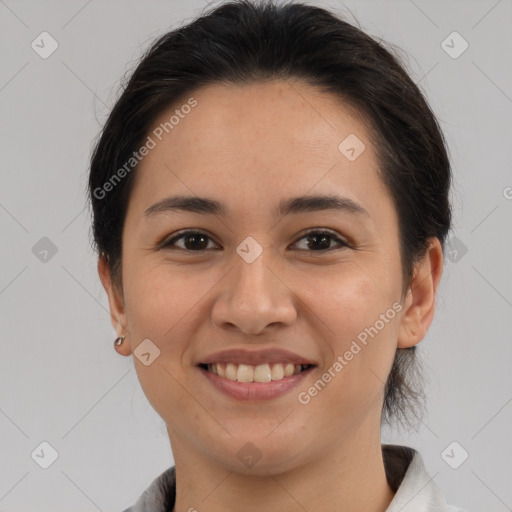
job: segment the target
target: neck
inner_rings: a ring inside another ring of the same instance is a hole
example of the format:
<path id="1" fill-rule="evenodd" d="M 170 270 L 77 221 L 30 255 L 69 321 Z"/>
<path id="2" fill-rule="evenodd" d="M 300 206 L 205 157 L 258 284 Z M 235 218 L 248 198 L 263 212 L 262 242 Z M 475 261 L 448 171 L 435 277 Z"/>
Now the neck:
<path id="1" fill-rule="evenodd" d="M 387 481 L 384 467 L 379 430 L 371 439 L 363 428 L 351 438 L 342 439 L 336 446 L 331 446 L 328 453 L 320 454 L 315 460 L 280 473 L 257 476 L 233 472 L 195 450 L 183 439 L 171 438 L 176 469 L 177 490 L 174 512 L 187 512 L 193 510 L 213 512 L 227 512 L 243 510 L 250 512 L 264 510 L 270 512 L 321 510 L 325 512 L 354 512 L 362 510 L 369 512 L 384 512 L 395 495 Z"/>

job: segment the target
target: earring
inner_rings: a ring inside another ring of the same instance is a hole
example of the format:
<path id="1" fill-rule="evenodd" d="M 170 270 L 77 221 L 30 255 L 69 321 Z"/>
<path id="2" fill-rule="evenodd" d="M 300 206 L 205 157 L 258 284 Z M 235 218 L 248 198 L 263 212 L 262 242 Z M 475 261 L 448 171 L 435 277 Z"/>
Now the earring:
<path id="1" fill-rule="evenodd" d="M 116 346 L 120 346 L 123 342 L 125 338 L 125 336 L 123 335 L 121 336 L 120 336 L 114 341 L 114 345 Z"/>

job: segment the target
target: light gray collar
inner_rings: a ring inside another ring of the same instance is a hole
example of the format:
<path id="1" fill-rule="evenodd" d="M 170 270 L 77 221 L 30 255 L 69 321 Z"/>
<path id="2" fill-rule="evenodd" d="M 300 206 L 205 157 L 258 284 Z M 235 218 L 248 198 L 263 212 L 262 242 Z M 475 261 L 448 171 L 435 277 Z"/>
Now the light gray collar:
<path id="1" fill-rule="evenodd" d="M 433 480 L 427 473 L 420 455 L 417 451 L 409 447 L 394 445 L 382 445 L 384 461 L 388 480 L 396 493 L 386 512 L 465 512 L 458 508 L 447 505 L 442 493 Z M 157 477 L 141 495 L 134 505 L 122 512 L 170 512 L 174 506 L 175 501 L 176 483 L 175 466 L 169 468 Z"/>

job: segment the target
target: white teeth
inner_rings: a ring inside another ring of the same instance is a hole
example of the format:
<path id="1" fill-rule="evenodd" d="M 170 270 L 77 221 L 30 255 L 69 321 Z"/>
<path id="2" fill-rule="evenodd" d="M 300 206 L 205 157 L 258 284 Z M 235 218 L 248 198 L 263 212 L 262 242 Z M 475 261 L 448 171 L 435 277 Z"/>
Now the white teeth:
<path id="1" fill-rule="evenodd" d="M 274 364 L 273 366 L 272 364 L 271 375 L 271 379 L 274 380 L 279 380 L 283 378 L 284 376 L 284 369 L 282 364 Z"/>
<path id="2" fill-rule="evenodd" d="M 295 367 L 294 366 L 292 363 L 289 363 L 284 366 L 284 376 L 286 377 L 291 376 L 294 372 Z"/>
<path id="3" fill-rule="evenodd" d="M 251 382 L 253 381 L 254 373 L 252 366 L 243 364 L 239 364 L 238 367 L 237 376 L 237 380 L 240 382 Z"/>
<path id="4" fill-rule="evenodd" d="M 256 367 L 254 371 L 253 380 L 255 382 L 269 382 L 272 380 L 270 367 L 269 364 L 264 364 Z"/>
<path id="5" fill-rule="evenodd" d="M 237 376 L 237 368 L 234 364 L 230 363 L 229 362 L 226 366 L 225 377 L 226 378 L 230 380 L 236 380 Z"/>
<path id="6" fill-rule="evenodd" d="M 302 365 L 290 363 L 285 364 L 277 363 L 267 363 L 255 366 L 246 364 L 220 363 L 207 364 L 208 371 L 226 379 L 236 381 L 249 383 L 252 382 L 259 382 L 264 383 L 282 379 L 294 375 L 299 374 L 303 369 Z"/>

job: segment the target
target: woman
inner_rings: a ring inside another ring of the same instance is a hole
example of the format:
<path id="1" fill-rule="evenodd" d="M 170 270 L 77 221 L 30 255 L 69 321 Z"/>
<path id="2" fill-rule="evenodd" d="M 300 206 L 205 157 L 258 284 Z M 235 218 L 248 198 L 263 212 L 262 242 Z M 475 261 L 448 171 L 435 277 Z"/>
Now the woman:
<path id="1" fill-rule="evenodd" d="M 133 357 L 139 381 L 150 403 L 166 423 L 175 465 L 157 478 L 128 511 L 339 511 L 453 511 L 425 470 L 420 455 L 412 448 L 381 444 L 380 422 L 410 417 L 420 396 L 415 383 L 415 348 L 430 327 L 443 266 L 443 245 L 452 220 L 449 202 L 450 166 L 443 136 L 426 100 L 395 58 L 370 37 L 322 8 L 292 3 L 281 5 L 243 1 L 223 4 L 184 27 L 162 36 L 141 60 L 112 111 L 93 153 L 89 185 L 99 275 L 108 295 L 118 354 Z"/>

